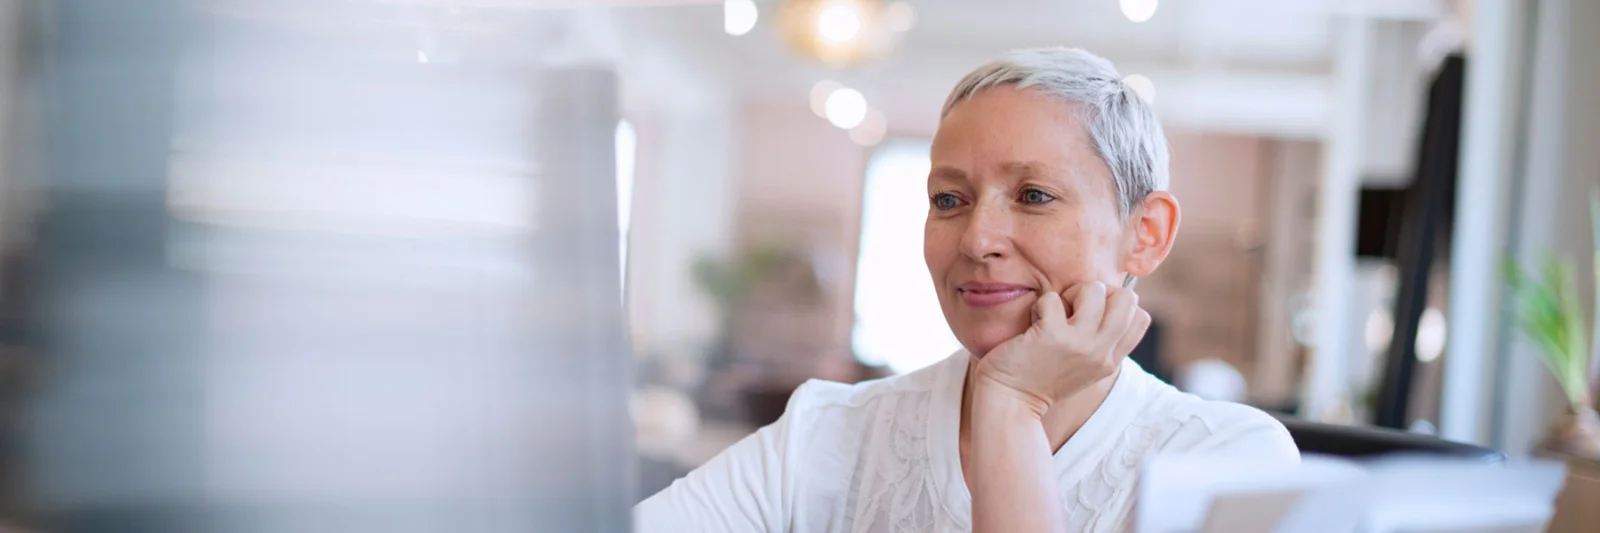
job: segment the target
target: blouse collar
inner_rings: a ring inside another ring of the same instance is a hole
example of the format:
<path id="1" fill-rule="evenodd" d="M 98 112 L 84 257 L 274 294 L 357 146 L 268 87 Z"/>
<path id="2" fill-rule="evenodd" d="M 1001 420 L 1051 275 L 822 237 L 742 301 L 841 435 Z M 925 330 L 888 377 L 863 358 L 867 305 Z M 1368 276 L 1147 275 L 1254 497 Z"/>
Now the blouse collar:
<path id="1" fill-rule="evenodd" d="M 964 528 L 970 528 L 971 496 L 962 474 L 959 451 L 959 430 L 962 390 L 971 357 L 967 351 L 960 350 L 938 364 L 933 392 L 930 398 L 926 445 L 936 493 L 947 514 Z M 1117 442 L 1114 436 L 1134 420 L 1143 402 L 1139 401 L 1148 388 L 1147 373 L 1134 361 L 1124 358 L 1117 378 L 1106 398 L 1079 430 L 1054 454 L 1053 460 L 1058 476 L 1058 487 L 1069 487 L 1079 482 Z"/>

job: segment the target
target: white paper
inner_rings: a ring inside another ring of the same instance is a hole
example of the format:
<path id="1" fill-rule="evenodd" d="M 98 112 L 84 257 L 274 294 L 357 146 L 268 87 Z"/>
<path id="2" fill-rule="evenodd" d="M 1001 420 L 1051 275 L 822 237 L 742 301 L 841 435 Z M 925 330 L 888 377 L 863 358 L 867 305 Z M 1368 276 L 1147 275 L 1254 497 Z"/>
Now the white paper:
<path id="1" fill-rule="evenodd" d="M 1306 455 L 1300 465 L 1287 467 L 1281 464 L 1260 462 L 1238 457 L 1218 458 L 1181 455 L 1177 456 L 1158 456 L 1149 460 L 1142 471 L 1136 529 L 1140 533 L 1185 533 L 1202 531 L 1214 500 L 1237 496 L 1247 498 L 1268 493 L 1282 493 L 1301 494 L 1322 486 L 1364 478 L 1366 474 L 1358 464 L 1333 458 Z M 1299 498 L 1287 498 L 1280 501 L 1280 506 L 1292 505 Z M 1230 505 L 1259 505 L 1263 502 L 1239 502 Z"/>
<path id="2" fill-rule="evenodd" d="M 1565 464 L 1536 460 L 1514 462 L 1503 465 L 1488 465 L 1474 462 L 1410 459 L 1374 465 L 1370 486 L 1373 496 L 1368 515 L 1368 528 L 1374 533 L 1511 531 L 1542 531 L 1554 511 L 1554 501 L 1565 479 Z"/>
<path id="3" fill-rule="evenodd" d="M 1554 511 L 1553 503 L 1565 477 L 1565 465 L 1547 461 L 1525 461 L 1494 465 L 1468 459 L 1400 457 L 1365 463 L 1323 456 L 1305 456 L 1301 465 L 1290 467 L 1260 463 L 1235 457 L 1160 456 L 1149 460 L 1142 470 L 1136 521 L 1137 533 L 1513 533 L 1542 531 Z"/>

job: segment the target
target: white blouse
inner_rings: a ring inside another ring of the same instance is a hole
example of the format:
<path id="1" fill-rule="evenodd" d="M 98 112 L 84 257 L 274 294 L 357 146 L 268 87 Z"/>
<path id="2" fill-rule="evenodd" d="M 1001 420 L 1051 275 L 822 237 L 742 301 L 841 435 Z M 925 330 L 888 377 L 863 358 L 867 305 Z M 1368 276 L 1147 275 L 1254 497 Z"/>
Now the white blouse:
<path id="1" fill-rule="evenodd" d="M 939 363 L 913 373 L 852 385 L 812 380 L 793 393 L 784 415 L 634 508 L 635 527 L 638 532 L 950 532 L 971 530 L 971 500 L 960 466 L 958 435 L 961 392 L 970 358 L 964 350 Z M 1239 404 L 1203 400 L 1165 384 L 1126 359 L 1107 399 L 1053 457 L 1063 507 L 1073 532 L 1101 532 L 1129 530 L 1138 468 L 1143 459 L 1157 453 L 1246 453 L 1262 461 L 1298 463 L 1298 451 L 1284 427 L 1264 412 Z"/>

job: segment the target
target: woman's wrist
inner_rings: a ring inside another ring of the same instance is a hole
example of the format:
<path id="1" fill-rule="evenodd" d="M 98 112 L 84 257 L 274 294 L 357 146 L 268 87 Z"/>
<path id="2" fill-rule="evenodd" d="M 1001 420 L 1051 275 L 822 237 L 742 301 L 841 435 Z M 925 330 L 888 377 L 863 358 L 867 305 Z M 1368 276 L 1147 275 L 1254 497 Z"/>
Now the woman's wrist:
<path id="1" fill-rule="evenodd" d="M 977 415 L 1006 417 L 1022 415 L 1030 416 L 1040 420 L 1049 409 L 1052 403 L 1048 398 L 1024 392 L 979 374 L 973 380 L 972 401 L 973 413 Z"/>

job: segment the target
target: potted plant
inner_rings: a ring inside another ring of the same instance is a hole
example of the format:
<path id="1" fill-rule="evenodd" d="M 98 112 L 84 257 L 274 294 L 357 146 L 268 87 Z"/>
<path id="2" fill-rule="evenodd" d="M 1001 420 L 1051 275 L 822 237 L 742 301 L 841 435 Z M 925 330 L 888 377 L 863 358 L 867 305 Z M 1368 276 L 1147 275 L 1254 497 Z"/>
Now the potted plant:
<path id="1" fill-rule="evenodd" d="M 1510 298 L 1518 328 L 1538 347 L 1538 354 L 1561 388 L 1568 403 L 1569 412 L 1547 435 L 1539 447 L 1543 450 L 1600 462 L 1600 417 L 1595 410 L 1591 382 L 1593 378 L 1588 330 L 1577 292 L 1572 270 L 1568 264 L 1547 253 L 1543 256 L 1538 278 L 1526 273 L 1514 262 L 1508 262 L 1507 276 L 1510 287 Z M 1594 227 L 1596 292 L 1600 294 L 1600 196 L 1591 193 L 1591 220 Z M 1600 313 L 1596 314 L 1593 331 L 1600 333 Z"/>
<path id="2" fill-rule="evenodd" d="M 754 337 L 765 341 L 775 334 L 771 331 L 752 331 L 750 320 L 774 310 L 762 308 L 760 295 L 775 297 L 785 305 L 777 312 L 786 313 L 805 305 L 815 305 L 821 301 L 823 289 L 807 255 L 791 243 L 774 239 L 749 246 L 742 252 L 727 259 L 710 256 L 701 256 L 694 265 L 694 279 L 699 288 L 712 299 L 719 315 L 719 334 L 706 361 L 707 383 L 701 388 L 699 401 L 708 417 L 734 420 L 760 426 L 775 420 L 782 411 L 788 396 L 798 383 L 789 383 L 776 376 L 768 361 L 759 360 L 740 348 Z"/>

